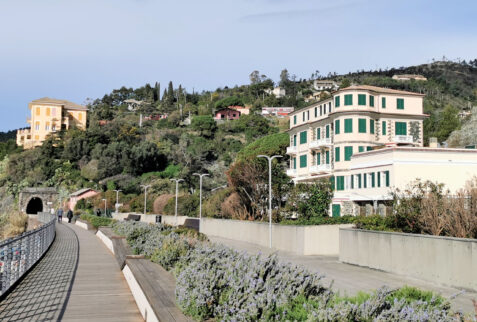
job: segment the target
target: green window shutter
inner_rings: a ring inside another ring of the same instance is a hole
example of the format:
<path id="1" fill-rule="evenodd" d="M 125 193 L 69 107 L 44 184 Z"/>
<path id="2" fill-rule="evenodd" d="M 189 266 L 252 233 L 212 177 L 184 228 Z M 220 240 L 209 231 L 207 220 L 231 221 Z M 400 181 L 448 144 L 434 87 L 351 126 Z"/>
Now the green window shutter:
<path id="1" fill-rule="evenodd" d="M 353 120 L 351 119 L 345 119 L 345 133 L 352 133 L 353 130 L 352 127 L 353 124 L 352 123 Z"/>
<path id="2" fill-rule="evenodd" d="M 317 116 L 317 107 L 315 107 L 314 110 L 314 115 L 316 119 Z"/>
<path id="3" fill-rule="evenodd" d="M 297 121 L 297 115 L 294 115 L 293 120 L 294 118 L 294 125 L 296 125 Z"/>
<path id="4" fill-rule="evenodd" d="M 407 135 L 407 123 L 405 122 L 395 122 L 395 135 Z"/>
<path id="5" fill-rule="evenodd" d="M 366 149 L 366 151 L 372 151 L 373 149 L 373 147 L 371 146 L 367 146 Z"/>
<path id="6" fill-rule="evenodd" d="M 381 106 L 382 108 L 386 108 L 386 98 L 384 97 L 382 97 L 382 102 Z"/>
<path id="7" fill-rule="evenodd" d="M 358 188 L 361 189 L 362 185 L 362 179 L 361 174 L 356 175 L 358 176 Z"/>
<path id="8" fill-rule="evenodd" d="M 293 169 L 296 169 L 296 157 L 294 157 L 293 160 Z"/>
<path id="9" fill-rule="evenodd" d="M 371 187 L 374 188 L 375 186 L 375 173 L 373 172 L 369 175 L 371 175 Z"/>
<path id="10" fill-rule="evenodd" d="M 359 152 L 364 152 L 365 149 L 364 146 L 359 146 L 358 149 Z"/>
<path id="11" fill-rule="evenodd" d="M 339 107 L 340 105 L 340 96 L 335 96 L 335 108 Z"/>
<path id="12" fill-rule="evenodd" d="M 370 120 L 370 133 L 373 134 L 375 133 L 375 121 L 371 119 Z"/>
<path id="13" fill-rule="evenodd" d="M 304 132 L 300 132 L 300 144 L 304 144 L 307 143 L 307 131 L 302 131 Z"/>
<path id="14" fill-rule="evenodd" d="M 354 175 L 351 175 L 351 189 L 354 189 Z"/>
<path id="15" fill-rule="evenodd" d="M 341 215 L 341 205 L 337 204 L 333 204 L 332 207 L 332 216 L 335 217 L 340 217 Z"/>
<path id="16" fill-rule="evenodd" d="M 348 94 L 343 97 L 345 97 L 344 101 L 345 99 L 345 104 L 343 105 L 348 106 L 353 104 L 352 101 L 352 94 Z"/>
<path id="17" fill-rule="evenodd" d="M 330 181 L 332 189 L 335 190 L 336 190 L 335 184 L 335 180 L 336 181 L 334 176 L 332 176 L 331 178 L 330 176 Z"/>
<path id="18" fill-rule="evenodd" d="M 317 153 L 316 158 L 317 158 L 316 160 L 316 164 L 319 165 L 321 164 L 321 153 Z"/>
<path id="19" fill-rule="evenodd" d="M 329 138 L 330 136 L 330 129 L 329 125 L 326 125 L 326 138 Z"/>
<path id="20" fill-rule="evenodd" d="M 300 158 L 300 168 L 304 168 L 307 167 L 307 155 L 301 155 Z"/>
<path id="21" fill-rule="evenodd" d="M 367 174 L 363 174 L 363 187 L 366 188 L 367 188 Z"/>
<path id="22" fill-rule="evenodd" d="M 400 98 L 397 98 L 397 109 L 404 109 L 404 99 Z"/>
<path id="23" fill-rule="evenodd" d="M 382 121 L 382 135 L 386 135 L 386 121 Z"/>
<path id="24" fill-rule="evenodd" d="M 345 149 L 345 161 L 350 161 L 351 157 L 353 154 L 353 147 L 351 146 L 346 146 Z"/>
<path id="25" fill-rule="evenodd" d="M 386 187 L 389 187 L 390 185 L 389 171 L 385 171 L 385 175 Z"/>
<path id="26" fill-rule="evenodd" d="M 361 117 L 358 121 L 359 123 L 358 125 L 359 129 L 359 133 L 366 133 L 366 119 L 361 119 Z"/>
<path id="27" fill-rule="evenodd" d="M 364 94 L 358 94 L 358 105 L 363 106 L 367 105 L 366 104 L 366 95 Z"/>
<path id="28" fill-rule="evenodd" d="M 336 176 L 336 190 L 340 191 L 344 190 L 344 176 Z"/>
<path id="29" fill-rule="evenodd" d="M 339 120 L 335 120 L 335 134 L 340 134 L 340 122 Z"/>
<path id="30" fill-rule="evenodd" d="M 326 164 L 329 164 L 330 162 L 329 151 L 326 151 L 325 154 L 325 158 Z"/>
<path id="31" fill-rule="evenodd" d="M 381 173 L 379 172 L 376 173 L 377 177 L 377 187 L 381 187 Z"/>
<path id="32" fill-rule="evenodd" d="M 370 106 L 373 107 L 374 107 L 374 99 L 375 97 L 371 95 L 370 94 L 369 100 Z"/>
<path id="33" fill-rule="evenodd" d="M 317 140 L 320 140 L 321 138 L 321 128 L 317 128 L 316 131 Z"/>
<path id="34" fill-rule="evenodd" d="M 335 147 L 335 162 L 339 162 L 340 160 L 340 149 L 339 147 Z"/>
<path id="35" fill-rule="evenodd" d="M 293 138 L 293 145 L 296 146 L 297 144 L 297 135 L 295 134 Z"/>

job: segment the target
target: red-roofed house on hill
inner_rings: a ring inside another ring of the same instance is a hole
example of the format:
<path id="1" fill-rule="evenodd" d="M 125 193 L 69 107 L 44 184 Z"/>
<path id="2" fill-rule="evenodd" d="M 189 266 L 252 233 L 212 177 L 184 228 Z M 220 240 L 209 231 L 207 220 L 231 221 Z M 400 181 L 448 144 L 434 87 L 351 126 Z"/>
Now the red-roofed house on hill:
<path id="1" fill-rule="evenodd" d="M 68 202 L 68 208 L 72 210 L 74 210 L 74 209 L 76 205 L 79 200 L 88 198 L 96 196 L 98 192 L 92 189 L 88 188 L 84 188 L 77 191 L 71 194 L 70 193 L 70 198 Z"/>
<path id="2" fill-rule="evenodd" d="M 228 108 L 223 108 L 216 111 L 215 114 L 214 119 L 217 120 L 235 120 L 240 118 L 241 112 L 237 110 L 230 108 L 226 107 Z"/>
<path id="3" fill-rule="evenodd" d="M 239 106 L 231 106 L 227 107 L 238 111 L 242 114 L 240 115 L 249 115 L 250 113 L 250 109 L 249 107 Z"/>

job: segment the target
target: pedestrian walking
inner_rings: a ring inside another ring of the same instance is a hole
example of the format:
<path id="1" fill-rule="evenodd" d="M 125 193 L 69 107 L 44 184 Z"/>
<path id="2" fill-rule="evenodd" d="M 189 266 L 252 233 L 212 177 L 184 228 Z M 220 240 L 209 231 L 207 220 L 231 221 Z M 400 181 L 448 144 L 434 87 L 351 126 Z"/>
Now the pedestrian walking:
<path id="1" fill-rule="evenodd" d="M 97 217 L 101 216 L 101 211 L 98 207 L 96 210 L 96 216 L 99 216 Z"/>
<path id="2" fill-rule="evenodd" d="M 73 217 L 73 213 L 71 209 L 69 209 L 67 213 L 68 223 L 71 223 L 71 221 Z"/>
<path id="3" fill-rule="evenodd" d="M 59 223 L 63 222 L 62 221 L 63 213 L 64 212 L 62 208 L 59 208 L 57 212 L 58 222 Z"/>

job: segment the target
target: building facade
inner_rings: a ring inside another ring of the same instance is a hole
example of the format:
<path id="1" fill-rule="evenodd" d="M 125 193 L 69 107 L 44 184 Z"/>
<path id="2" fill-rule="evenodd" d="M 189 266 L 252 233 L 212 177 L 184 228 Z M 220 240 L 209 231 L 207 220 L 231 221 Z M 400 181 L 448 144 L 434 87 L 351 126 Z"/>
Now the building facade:
<path id="1" fill-rule="evenodd" d="M 17 130 L 17 145 L 23 146 L 26 149 L 41 145 L 49 134 L 62 130 L 66 130 L 72 127 L 86 129 L 87 115 L 88 109 L 84 106 L 65 100 L 52 99 L 47 97 L 29 102 L 29 109 L 31 113 L 31 117 L 26 120 L 30 124 L 30 128 Z"/>
<path id="2" fill-rule="evenodd" d="M 235 120 L 240 118 L 241 114 L 241 112 L 237 110 L 230 108 L 226 107 L 228 108 L 223 108 L 215 112 L 215 114 L 214 118 L 216 121 L 221 120 Z"/>

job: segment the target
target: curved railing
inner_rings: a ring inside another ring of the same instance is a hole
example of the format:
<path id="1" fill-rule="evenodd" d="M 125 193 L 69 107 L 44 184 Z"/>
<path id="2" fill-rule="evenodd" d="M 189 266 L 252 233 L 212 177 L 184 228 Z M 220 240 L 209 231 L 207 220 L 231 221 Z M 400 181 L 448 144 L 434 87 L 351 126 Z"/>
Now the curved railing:
<path id="1" fill-rule="evenodd" d="M 48 249 L 55 237 L 55 216 L 48 213 L 39 213 L 37 219 L 45 224 L 34 230 L 26 232 L 19 236 L 9 239 L 0 242 L 0 296 L 4 294 L 39 260 Z"/>

